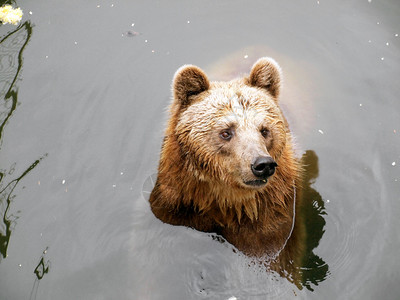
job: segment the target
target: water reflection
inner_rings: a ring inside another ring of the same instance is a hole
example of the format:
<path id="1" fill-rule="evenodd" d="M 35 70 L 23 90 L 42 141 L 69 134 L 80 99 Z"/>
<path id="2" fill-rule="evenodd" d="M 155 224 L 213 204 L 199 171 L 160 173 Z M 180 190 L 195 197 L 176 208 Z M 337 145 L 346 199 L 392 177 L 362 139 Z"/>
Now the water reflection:
<path id="1" fill-rule="evenodd" d="M 15 111 L 18 103 L 18 89 L 16 85 L 23 65 L 23 52 L 31 37 L 32 33 L 32 27 L 30 22 L 25 22 L 0 40 L 0 95 L 2 100 L 0 108 L 0 151 L 2 146 L 4 130 L 8 122 Z M 0 224 L 0 261 L 7 257 L 7 251 L 11 235 L 13 228 L 16 224 L 18 217 L 9 213 L 11 204 L 14 197 L 13 192 L 20 181 L 31 171 L 37 166 L 43 157 L 31 163 L 20 175 L 8 181 L 8 176 L 12 176 L 16 167 L 15 163 L 6 169 L 0 168 L 0 214 L 2 217 Z"/>
<path id="2" fill-rule="evenodd" d="M 291 281 L 299 288 L 305 287 L 312 291 L 316 285 L 326 279 L 329 272 L 329 267 L 323 259 L 314 253 L 325 231 L 324 227 L 326 223 L 324 217 L 326 214 L 323 200 L 321 196 L 312 186 L 319 174 L 318 161 L 318 157 L 314 151 L 309 150 L 302 156 L 302 161 L 305 168 L 302 184 L 302 189 L 296 202 L 296 217 L 294 230 L 285 248 L 274 263 L 270 264 L 272 268 Z"/>
<path id="3" fill-rule="evenodd" d="M 46 248 L 43 252 L 39 262 L 34 271 L 34 273 L 36 276 L 32 290 L 30 296 L 30 300 L 34 300 L 36 299 L 39 283 L 39 282 L 44 276 L 46 274 L 49 272 L 50 265 L 50 261 L 45 261 L 45 256 L 47 253 L 48 248 Z"/>

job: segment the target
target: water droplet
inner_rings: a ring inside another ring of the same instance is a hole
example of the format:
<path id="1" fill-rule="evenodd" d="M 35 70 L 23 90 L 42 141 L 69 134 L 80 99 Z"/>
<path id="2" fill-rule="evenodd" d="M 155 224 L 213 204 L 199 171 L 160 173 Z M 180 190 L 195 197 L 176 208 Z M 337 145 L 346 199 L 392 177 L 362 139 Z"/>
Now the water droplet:
<path id="1" fill-rule="evenodd" d="M 116 184 L 113 184 L 112 187 L 115 188 L 116 186 Z"/>
<path id="2" fill-rule="evenodd" d="M 32 15 L 34 13 L 31 11 L 29 11 L 29 14 Z"/>
<path id="3" fill-rule="evenodd" d="M 248 57 L 247 53 L 245 56 L 244 54 L 244 58 L 247 59 Z"/>
<path id="4" fill-rule="evenodd" d="M 359 106 L 362 107 L 362 104 L 360 102 Z"/>
<path id="5" fill-rule="evenodd" d="M 389 46 L 389 42 L 387 42 L 386 45 Z"/>
<path id="6" fill-rule="evenodd" d="M 398 37 L 398 34 L 395 34 L 395 37 Z"/>
<path id="7" fill-rule="evenodd" d="M 321 129 L 317 131 L 320 132 L 318 133 L 324 134 L 324 133 Z"/>
<path id="8" fill-rule="evenodd" d="M 64 179 L 62 182 L 63 186 L 64 185 L 66 181 Z"/>
<path id="9" fill-rule="evenodd" d="M 327 199 L 326 202 L 329 203 L 330 201 L 331 200 Z"/>
<path id="10" fill-rule="evenodd" d="M 131 27 L 134 27 L 135 24 L 133 23 L 132 22 Z"/>
<path id="11" fill-rule="evenodd" d="M 187 23 L 190 24 L 190 21 L 188 19 Z"/>
<path id="12" fill-rule="evenodd" d="M 395 166 L 396 164 L 396 162 L 392 162 L 392 166 Z"/>
<path id="13" fill-rule="evenodd" d="M 146 39 L 145 42 L 146 43 L 149 41 Z"/>
<path id="14" fill-rule="evenodd" d="M 381 57 L 382 62 L 384 59 L 384 57 Z"/>

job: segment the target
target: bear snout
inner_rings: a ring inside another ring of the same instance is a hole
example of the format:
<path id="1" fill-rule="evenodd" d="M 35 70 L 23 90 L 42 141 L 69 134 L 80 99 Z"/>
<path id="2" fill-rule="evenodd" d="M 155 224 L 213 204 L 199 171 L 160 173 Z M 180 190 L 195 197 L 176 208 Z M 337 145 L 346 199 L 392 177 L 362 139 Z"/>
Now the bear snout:
<path id="1" fill-rule="evenodd" d="M 275 169 L 278 165 L 277 164 L 273 159 L 272 157 L 268 156 L 261 156 L 257 157 L 253 164 L 251 166 L 252 173 L 257 177 L 262 178 L 267 178 L 271 176 L 275 173 Z"/>

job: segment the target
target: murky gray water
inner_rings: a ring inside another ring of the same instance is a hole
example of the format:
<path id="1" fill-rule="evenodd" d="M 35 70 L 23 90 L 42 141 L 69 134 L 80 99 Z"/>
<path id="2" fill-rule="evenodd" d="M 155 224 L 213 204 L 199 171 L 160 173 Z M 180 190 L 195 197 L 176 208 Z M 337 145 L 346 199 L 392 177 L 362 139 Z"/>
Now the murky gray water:
<path id="1" fill-rule="evenodd" d="M 0 299 L 227 299 L 233 296 L 240 299 L 400 299 L 399 231 L 400 225 L 400 42 L 400 4 L 397 0 L 327 1 L 77 1 L 55 2 L 26 0 L 16 2 L 25 12 L 20 27 L 0 24 Z M 153 216 L 146 201 L 156 172 L 170 94 L 170 83 L 176 69 L 185 63 L 197 64 L 208 72 L 213 79 L 248 71 L 247 66 L 261 56 L 273 56 L 281 65 L 286 79 L 282 103 L 286 108 L 301 154 L 310 148 L 320 167 L 316 178 L 311 178 L 311 195 L 320 214 L 320 225 L 314 227 L 312 253 L 320 264 L 305 271 L 308 282 L 298 286 L 233 251 L 229 244 L 219 242 L 215 236 L 190 229 L 163 224 Z"/>

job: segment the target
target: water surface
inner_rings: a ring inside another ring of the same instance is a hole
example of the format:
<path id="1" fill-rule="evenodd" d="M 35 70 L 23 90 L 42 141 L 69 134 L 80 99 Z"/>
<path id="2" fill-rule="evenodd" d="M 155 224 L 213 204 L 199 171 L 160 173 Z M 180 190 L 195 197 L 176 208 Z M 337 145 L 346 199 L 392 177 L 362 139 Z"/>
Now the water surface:
<path id="1" fill-rule="evenodd" d="M 233 296 L 242 299 L 399 299 L 400 262 L 398 258 L 400 215 L 400 109 L 398 80 L 400 76 L 400 5 L 396 0 L 374 1 L 184 1 L 71 1 L 60 3 L 24 0 L 12 3 L 23 8 L 24 16 L 20 27 L 0 24 L 0 299 L 227 299 Z M 310 234 L 315 237 L 310 243 L 315 264 L 305 272 L 308 280 L 299 286 L 272 272 L 267 272 L 215 236 L 190 229 L 163 224 L 153 216 L 146 201 L 156 172 L 170 94 L 170 84 L 176 68 L 189 63 L 201 66 L 214 80 L 248 71 L 247 67 L 261 56 L 272 56 L 281 64 L 285 78 L 282 102 L 296 137 L 299 154 L 309 153 L 318 167 L 309 179 L 311 196 L 320 222 Z"/>

